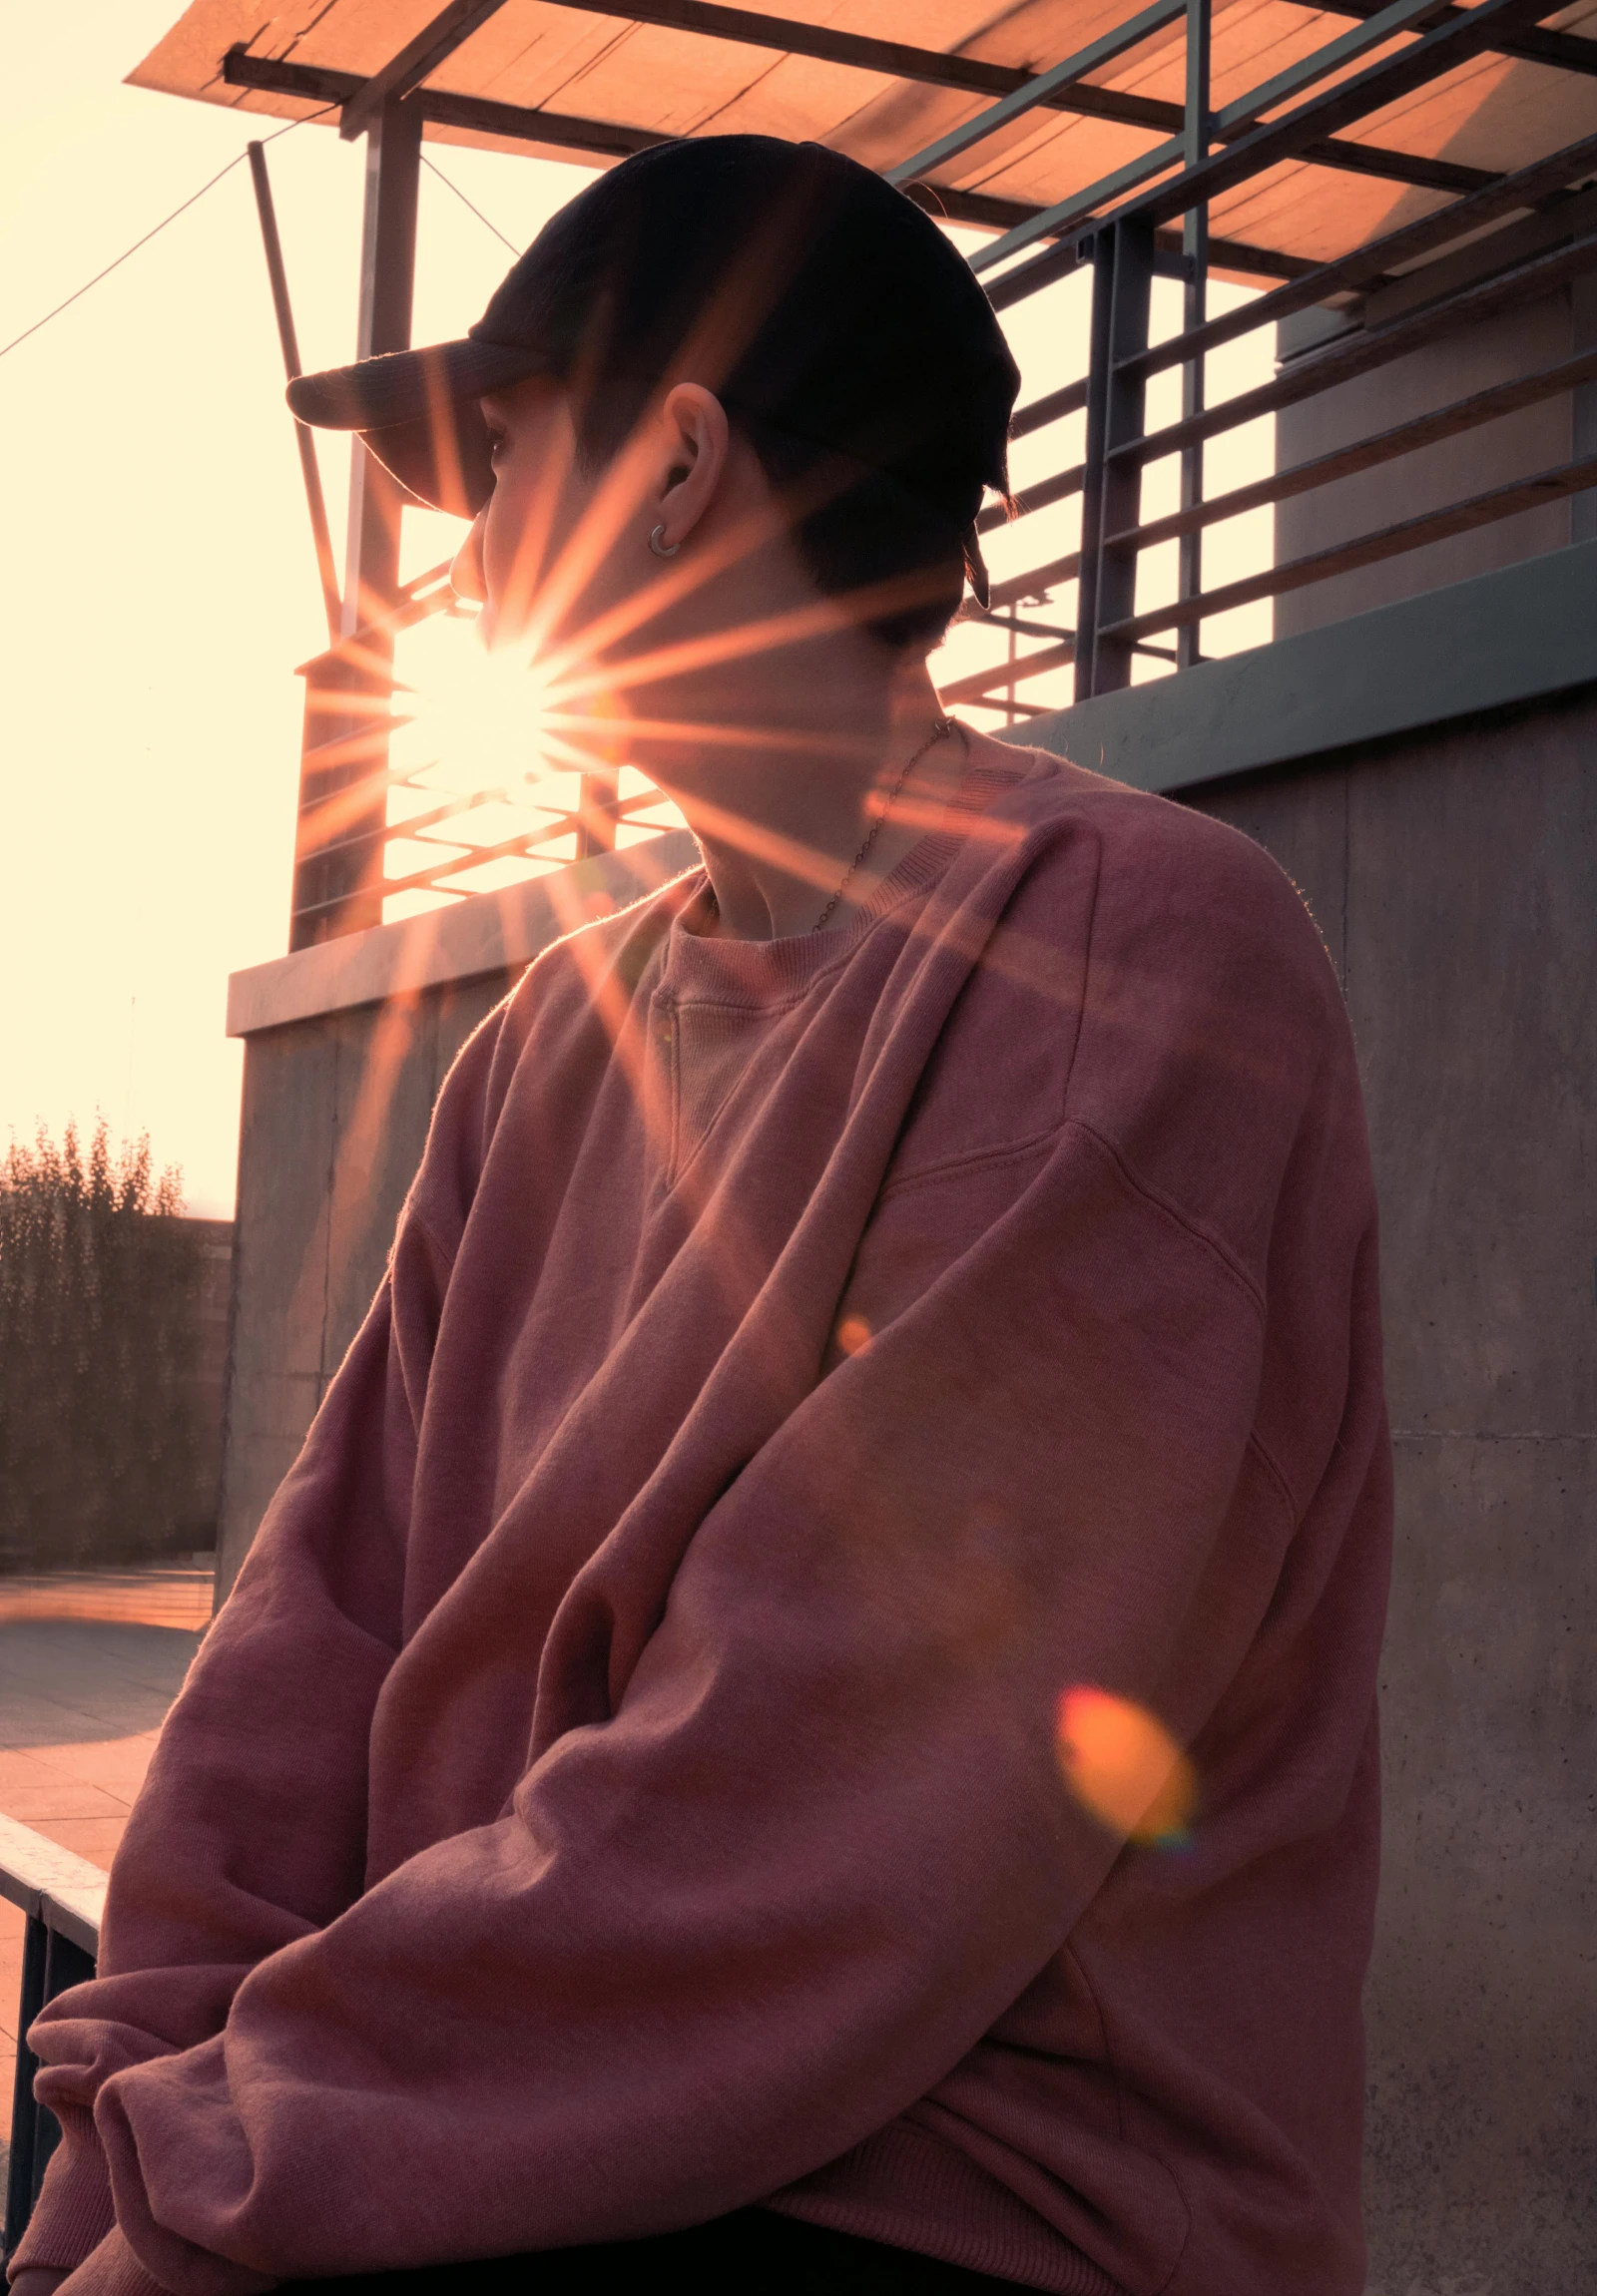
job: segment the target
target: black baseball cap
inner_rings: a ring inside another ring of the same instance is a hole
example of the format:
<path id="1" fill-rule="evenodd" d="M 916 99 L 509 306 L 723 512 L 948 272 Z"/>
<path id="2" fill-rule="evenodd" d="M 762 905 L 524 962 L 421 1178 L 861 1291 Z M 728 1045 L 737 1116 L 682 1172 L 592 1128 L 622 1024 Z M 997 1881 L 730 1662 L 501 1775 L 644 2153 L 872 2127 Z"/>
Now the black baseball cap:
<path id="1" fill-rule="evenodd" d="M 752 135 L 666 141 L 615 166 L 558 212 L 515 263 L 465 337 L 296 378 L 286 392 L 292 412 L 306 424 L 354 431 L 417 502 L 472 518 L 488 500 L 494 482 L 480 397 L 535 373 L 551 373 L 580 392 L 634 388 L 639 403 L 675 373 L 714 388 L 728 406 L 800 441 L 887 474 L 961 546 L 973 590 L 985 605 L 988 585 L 974 530 L 984 488 L 1007 492 L 1006 431 L 1020 377 L 991 305 L 966 263 L 928 216 L 869 169 L 821 146 Z"/>

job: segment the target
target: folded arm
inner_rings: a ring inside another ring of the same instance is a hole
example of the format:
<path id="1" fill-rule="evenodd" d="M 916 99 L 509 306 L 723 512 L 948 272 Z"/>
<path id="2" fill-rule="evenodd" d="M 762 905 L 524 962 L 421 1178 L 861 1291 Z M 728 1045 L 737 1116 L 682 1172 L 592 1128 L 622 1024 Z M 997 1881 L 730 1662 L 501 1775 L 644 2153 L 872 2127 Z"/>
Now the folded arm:
<path id="1" fill-rule="evenodd" d="M 276 2278 L 377 2269 L 646 2233 L 708 2217 L 782 2188 L 885 2124 L 949 2070 L 1057 1951 L 1121 1847 L 1064 1791 L 1054 1733 L 1060 1692 L 1085 1681 L 1155 1704 L 1218 1544 L 1236 1548 L 1225 1613 L 1204 1603 L 1205 1650 L 1174 1728 L 1190 1736 L 1224 1688 L 1268 1604 L 1292 1524 L 1278 1484 L 1248 1467 L 1264 1334 L 1260 1296 L 1222 1252 L 1148 1195 L 1092 1133 L 1066 1126 L 1009 1211 L 922 1298 L 826 1377 L 738 1477 L 695 1535 L 661 1620 L 610 1719 L 564 1733 L 533 1765 L 497 1821 L 435 1843 L 358 1896 L 359 1774 L 350 1749 L 392 1649 L 327 1589 L 322 1679 L 344 1753 L 324 1780 L 314 1717 L 263 1839 L 249 1843 L 204 1782 L 203 1739 L 259 1732 L 269 1705 L 269 1565 L 165 1756 L 197 1769 L 199 1841 L 217 1854 L 215 1992 L 208 2016 L 167 2019 L 158 2049 L 128 2047 L 111 1988 L 36 2035 L 63 2094 L 93 2089 L 123 2232 L 157 2279 L 185 2296 L 248 2296 Z M 246 1922 L 299 1824 L 321 1841 L 316 1888 Z M 168 1845 L 139 1853 L 146 1894 Z M 142 2015 L 167 1977 L 138 1981 Z M 266 1949 L 238 1983 L 251 1936 Z"/>

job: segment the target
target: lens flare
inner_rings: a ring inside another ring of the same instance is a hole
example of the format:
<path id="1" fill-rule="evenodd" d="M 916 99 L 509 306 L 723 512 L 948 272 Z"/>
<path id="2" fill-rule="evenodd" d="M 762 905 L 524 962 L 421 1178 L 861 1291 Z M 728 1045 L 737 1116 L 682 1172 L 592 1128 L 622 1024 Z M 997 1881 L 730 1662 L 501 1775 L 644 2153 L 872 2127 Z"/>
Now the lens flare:
<path id="1" fill-rule="evenodd" d="M 1156 1716 L 1142 1706 L 1091 1685 L 1074 1685 L 1063 1694 L 1058 1710 L 1057 1735 L 1059 1758 L 1065 1779 L 1076 1799 L 1107 1828 L 1139 1844 L 1169 1848 L 1186 1846 L 1197 1801 L 1197 1780 L 1193 1765 Z"/>
<path id="2" fill-rule="evenodd" d="M 851 1356 L 861 1352 L 869 1345 L 872 1335 L 869 1324 L 863 1316 L 856 1313 L 844 1317 L 837 1325 L 835 1335 L 836 1344 L 844 1355 Z"/>

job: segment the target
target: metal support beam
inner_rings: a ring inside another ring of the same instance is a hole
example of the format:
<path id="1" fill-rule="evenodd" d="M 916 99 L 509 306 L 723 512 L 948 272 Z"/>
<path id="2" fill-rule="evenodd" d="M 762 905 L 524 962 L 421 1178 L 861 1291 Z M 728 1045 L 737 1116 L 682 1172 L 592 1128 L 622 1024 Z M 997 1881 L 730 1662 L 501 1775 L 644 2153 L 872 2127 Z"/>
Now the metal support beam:
<path id="1" fill-rule="evenodd" d="M 386 765 L 392 684 L 393 616 L 404 604 L 398 579 L 402 494 L 394 481 L 357 440 L 351 458 L 347 554 L 339 643 L 307 667 L 298 828 L 290 925 L 290 949 L 381 920 L 386 802 L 380 779 Z M 365 357 L 408 348 L 410 341 L 422 113 L 412 104 L 390 100 L 368 132 L 356 356 Z"/>
<path id="2" fill-rule="evenodd" d="M 1185 167 L 1195 171 L 1208 156 L 1211 138 L 1211 62 L 1212 0 L 1186 0 Z M 1183 222 L 1183 250 L 1187 266 L 1184 287 L 1183 332 L 1190 334 L 1203 326 L 1206 317 L 1209 259 L 1208 205 L 1201 202 L 1187 212 Z M 1196 526 L 1181 535 L 1179 546 L 1178 597 L 1196 597 L 1202 590 L 1202 530 Z M 1181 507 L 1188 511 L 1201 504 L 1204 490 L 1204 447 L 1196 440 L 1183 451 L 1181 462 Z M 1202 413 L 1205 401 L 1205 365 L 1201 350 L 1183 362 L 1183 419 Z M 1196 624 L 1180 626 L 1177 643 L 1177 668 L 1188 669 L 1199 659 L 1199 628 Z"/>
<path id="3" fill-rule="evenodd" d="M 417 109 L 392 101 L 368 131 L 356 357 L 361 358 L 409 348 L 410 339 L 422 117 Z M 380 619 L 397 603 L 400 495 L 394 482 L 362 447 L 356 446 L 351 471 L 348 544 L 342 626 L 344 636 Z"/>
<path id="4" fill-rule="evenodd" d="M 1562 32 L 1533 29 L 1504 39 L 1495 45 L 1496 53 L 1587 76 L 1597 76 L 1597 41 Z M 1322 12 L 1367 19 L 1377 12 L 1383 0 L 1302 0 Z M 1438 11 L 1438 21 L 1450 21 L 1466 11 L 1449 6 Z"/>
<path id="5" fill-rule="evenodd" d="M 286 377 L 290 382 L 302 372 L 264 145 L 254 140 L 247 147 L 275 316 Z M 341 612 L 336 573 L 314 441 L 308 427 L 294 419 L 295 440 L 300 463 L 329 640 L 334 643 L 340 634 Z"/>
<path id="6" fill-rule="evenodd" d="M 1130 684 L 1132 647 L 1104 636 L 1107 626 L 1124 624 L 1134 612 L 1138 552 L 1107 541 L 1138 525 L 1141 484 L 1140 466 L 1115 457 L 1115 448 L 1143 435 L 1145 386 L 1124 367 L 1147 344 L 1155 250 L 1152 228 L 1135 219 L 1101 233 L 1095 242 L 1081 552 L 1075 646 L 1075 698 L 1080 699 Z"/>
<path id="7" fill-rule="evenodd" d="M 706 4 L 706 0 L 660 0 L 659 7 L 627 10 L 628 18 L 836 62 L 927 84 L 998 96 L 1028 86 L 1035 76 L 1022 69 L 870 39 Z M 657 132 L 501 103 L 448 90 L 422 87 L 410 98 L 428 121 L 479 133 L 622 158 L 669 139 Z M 1330 138 L 1306 147 L 1299 157 L 1320 166 L 1435 190 L 1464 194 L 1492 180 L 1486 172 L 1435 159 Z M 223 82 L 298 96 L 318 104 L 353 104 L 366 84 L 357 75 L 251 54 L 237 46 L 222 59 Z M 1080 82 L 1042 99 L 1045 107 L 1175 136 L 1183 127 L 1180 105 Z M 951 220 L 1011 226 L 1037 212 L 1029 207 L 1001 217 L 987 197 L 939 184 L 935 196 Z M 590 0 L 559 0 L 562 5 L 587 8 Z"/>
<path id="8" fill-rule="evenodd" d="M 424 88 L 407 100 L 407 109 L 419 108 L 424 122 L 536 144 L 622 158 L 670 140 L 661 134 Z M 323 106 L 351 102 L 364 84 L 357 76 L 320 67 L 254 57 L 237 48 L 224 57 L 223 77 L 226 84 L 285 95 Z M 1007 230 L 1038 212 L 1033 206 L 937 185 L 910 185 L 906 192 L 929 213 L 952 222 Z M 1210 250 L 1213 264 L 1255 276 L 1295 279 L 1316 267 L 1306 259 L 1234 239 L 1213 239 Z M 1179 233 L 1160 235 L 1161 250 L 1179 253 Z M 995 303 L 1004 308 L 1007 279 L 992 290 Z M 1473 184 L 1482 172 L 1454 170 Z M 1070 249 L 1063 268 L 1073 268 L 1078 257 Z M 1166 107 L 1179 123 L 1180 108 Z"/>
<path id="9" fill-rule="evenodd" d="M 351 141 L 376 121 L 386 103 L 400 101 L 413 91 L 503 5 L 503 0 L 453 0 L 362 87 L 359 94 L 344 108 L 338 129 L 343 140 Z"/>
<path id="10" fill-rule="evenodd" d="M 1152 0 L 1152 4 L 1130 19 L 1114 27 L 1058 65 L 1024 80 L 1014 91 L 885 173 L 887 182 L 902 186 L 955 158 L 1023 114 L 1075 88 L 1090 72 L 1103 68 L 1182 15 L 1187 0 Z"/>
<path id="11" fill-rule="evenodd" d="M 1550 0 L 1478 0 L 1476 5 L 1269 122 L 1252 128 L 1193 172 L 1182 166 L 1181 138 L 1176 139 L 1039 214 L 1030 223 L 992 242 L 971 259 L 978 272 L 1002 262 L 1041 236 L 1079 227 L 1082 231 L 1135 215 L 1153 225 L 1165 223 L 1283 161 L 1298 159 L 1327 134 L 1361 119 L 1492 47 L 1496 38 L 1554 11 Z M 1151 174 L 1180 167 L 1181 173 L 1105 214 L 1093 212 Z"/>

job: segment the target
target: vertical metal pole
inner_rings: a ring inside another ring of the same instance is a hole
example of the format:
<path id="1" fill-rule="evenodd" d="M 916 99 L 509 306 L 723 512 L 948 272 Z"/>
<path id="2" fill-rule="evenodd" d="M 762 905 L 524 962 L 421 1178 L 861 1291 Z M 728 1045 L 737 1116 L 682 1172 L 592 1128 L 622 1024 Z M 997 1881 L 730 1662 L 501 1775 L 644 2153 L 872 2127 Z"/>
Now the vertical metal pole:
<path id="1" fill-rule="evenodd" d="M 1185 167 L 1194 169 L 1208 157 L 1210 138 L 1210 80 L 1212 0 L 1186 0 Z M 1192 331 L 1206 320 L 1209 255 L 1208 204 L 1202 203 L 1186 213 L 1183 226 L 1184 283 L 1183 331 Z M 1202 588 L 1202 531 L 1197 530 L 1180 538 L 1178 596 L 1183 600 L 1200 595 Z M 1181 508 L 1190 509 L 1202 502 L 1204 486 L 1204 449 L 1200 441 L 1184 449 L 1181 456 Z M 1204 361 L 1200 355 L 1183 363 L 1183 420 L 1204 411 Z M 1186 669 L 1199 660 L 1200 627 L 1197 623 L 1180 626 L 1177 635 L 1177 668 Z"/>
<path id="2" fill-rule="evenodd" d="M 264 144 L 252 140 L 247 146 L 276 323 L 286 376 L 291 381 L 302 372 Z M 339 637 L 341 611 L 335 566 L 315 448 L 309 428 L 295 419 L 294 427 L 329 638 L 332 643 Z"/>
<path id="3" fill-rule="evenodd" d="M 28 1917 L 25 1935 L 5 2218 L 4 2258 L 7 2262 L 21 2241 L 41 2186 L 46 2166 L 61 2137 L 60 2125 L 54 2114 L 35 2100 L 32 2087 L 39 2063 L 25 2042 L 27 2032 L 42 2009 L 65 1991 L 94 1977 L 95 1959 L 36 1914 Z"/>
<path id="4" fill-rule="evenodd" d="M 418 105 L 389 102 L 367 131 L 366 173 L 356 357 L 362 358 L 410 348 L 422 121 Z M 347 637 L 390 610 L 396 597 L 401 497 L 389 474 L 357 443 L 352 462 L 342 628 Z"/>
<path id="5" fill-rule="evenodd" d="M 386 822 L 387 712 L 392 690 L 393 635 L 378 625 L 397 603 L 402 493 L 357 440 L 351 460 L 347 553 L 338 645 L 307 666 L 298 822 L 289 945 L 293 949 L 380 923 Z M 409 348 L 422 121 L 416 106 L 389 101 L 368 129 L 357 351 L 363 357 Z"/>
<path id="6" fill-rule="evenodd" d="M 1092 694 L 1098 616 L 1099 562 L 1103 528 L 1104 457 L 1107 419 L 1115 237 L 1111 230 L 1098 232 L 1091 247 L 1092 277 L 1076 637 L 1073 695 L 1078 702 Z"/>
<path id="7" fill-rule="evenodd" d="M 1100 234 L 1094 252 L 1094 296 L 1083 507 L 1082 568 L 1077 632 L 1076 694 L 1080 698 L 1130 685 L 1131 644 L 1103 633 L 1134 613 L 1138 553 L 1135 545 L 1115 545 L 1110 539 L 1137 526 L 1142 486 L 1140 462 L 1116 459 L 1114 449 L 1142 438 L 1146 385 L 1141 375 L 1125 373 L 1126 363 L 1147 349 L 1155 252 L 1154 228 L 1138 220 L 1129 220 Z"/>
<path id="8" fill-rule="evenodd" d="M 31 2213 L 35 2189 L 35 2157 L 38 2146 L 42 2111 L 33 2094 L 33 2079 L 39 2064 L 26 2043 L 27 2031 L 44 2006 L 49 1934 L 44 1921 L 35 1915 L 26 1920 L 20 2001 L 16 2034 L 16 2056 L 8 2167 L 3 2261 L 8 2259 L 20 2242 Z"/>

